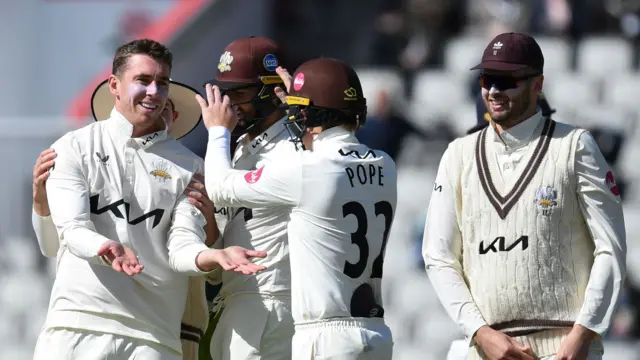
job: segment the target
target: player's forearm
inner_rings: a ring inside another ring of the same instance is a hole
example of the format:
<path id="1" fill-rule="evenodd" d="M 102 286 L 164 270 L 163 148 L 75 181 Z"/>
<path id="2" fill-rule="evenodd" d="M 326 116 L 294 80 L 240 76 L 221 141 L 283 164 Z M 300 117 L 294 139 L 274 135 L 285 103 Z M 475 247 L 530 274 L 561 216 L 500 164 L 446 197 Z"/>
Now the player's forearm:
<path id="1" fill-rule="evenodd" d="M 39 216 L 34 209 L 32 212 L 32 225 L 41 251 L 44 256 L 51 257 L 55 257 L 59 248 L 59 240 L 56 228 L 50 216 Z"/>
<path id="2" fill-rule="evenodd" d="M 95 261 L 99 260 L 98 251 L 102 245 L 109 239 L 97 233 L 92 225 L 76 224 L 59 226 L 57 227 L 61 235 L 60 240 L 60 245 L 65 247 L 71 254 L 88 261 Z"/>
<path id="3" fill-rule="evenodd" d="M 198 260 L 197 260 L 200 254 L 208 250 L 208 247 L 203 243 L 189 238 L 191 234 L 176 234 L 175 231 L 170 234 L 169 261 L 171 267 L 175 272 L 192 275 L 201 275 L 210 271 L 211 270 L 199 265 Z"/>
<path id="4" fill-rule="evenodd" d="M 588 284 L 585 293 L 584 302 L 578 317 L 576 323 L 600 335 L 605 334 L 611 323 L 622 289 L 624 278 L 624 265 L 619 262 L 615 257 L 608 254 L 604 253 L 596 256 L 592 268 Z"/>
<path id="5" fill-rule="evenodd" d="M 231 170 L 229 144 L 229 131 L 219 127 L 212 127 L 209 131 L 209 140 L 205 162 L 205 183 L 209 196 L 217 207 L 235 207 L 258 208 L 270 206 L 294 206 L 298 204 L 303 193 L 302 170 L 301 157 L 294 157 L 284 160 L 277 164 L 262 165 L 257 169 L 250 171 Z"/>
<path id="6" fill-rule="evenodd" d="M 205 157 L 205 186 L 209 195 L 217 206 L 227 206 L 224 204 L 220 204 L 216 195 L 219 189 L 220 184 L 224 181 L 228 174 L 227 174 L 231 168 L 230 149 L 230 132 L 224 127 L 215 126 L 209 129 L 207 151 Z"/>
<path id="7" fill-rule="evenodd" d="M 426 269 L 432 285 L 440 301 L 448 314 L 451 318 L 459 327 L 469 341 L 480 327 L 487 325 L 474 301 L 468 288 L 462 276 L 457 270 L 452 267 L 444 266 L 435 266 L 427 265 Z"/>

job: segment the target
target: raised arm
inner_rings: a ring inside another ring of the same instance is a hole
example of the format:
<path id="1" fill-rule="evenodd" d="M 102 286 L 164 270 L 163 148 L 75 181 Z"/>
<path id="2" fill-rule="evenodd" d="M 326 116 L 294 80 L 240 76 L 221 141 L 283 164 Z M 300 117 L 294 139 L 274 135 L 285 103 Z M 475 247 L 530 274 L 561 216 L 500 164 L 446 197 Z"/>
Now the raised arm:
<path id="1" fill-rule="evenodd" d="M 206 185 L 208 193 L 216 206 L 248 207 L 252 208 L 284 205 L 295 206 L 299 203 L 302 192 L 302 168 L 299 154 L 295 154 L 291 159 L 282 159 L 280 164 L 262 165 L 251 171 L 243 171 L 231 169 L 229 145 L 230 141 L 230 131 L 220 126 L 215 126 L 209 129 L 209 142 L 205 159 Z"/>
<path id="2" fill-rule="evenodd" d="M 59 241 L 56 228 L 51 218 L 47 197 L 45 184 L 50 174 L 49 170 L 54 164 L 56 154 L 53 149 L 45 149 L 39 156 L 33 170 L 33 200 L 32 223 L 37 240 L 42 254 L 48 257 L 56 257 L 59 247 Z"/>

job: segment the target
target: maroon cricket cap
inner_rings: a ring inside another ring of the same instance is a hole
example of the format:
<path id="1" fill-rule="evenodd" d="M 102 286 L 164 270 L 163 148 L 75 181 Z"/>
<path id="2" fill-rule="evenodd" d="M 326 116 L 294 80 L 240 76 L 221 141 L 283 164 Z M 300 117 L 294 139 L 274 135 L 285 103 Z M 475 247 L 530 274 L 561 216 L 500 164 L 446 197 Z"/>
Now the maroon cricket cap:
<path id="1" fill-rule="evenodd" d="M 306 61 L 296 69 L 293 75 L 293 81 L 286 100 L 289 105 L 309 105 L 324 108 L 357 112 L 366 111 L 366 100 L 363 96 L 361 83 L 354 69 L 342 61 L 329 58 L 320 58 Z"/>
<path id="2" fill-rule="evenodd" d="M 216 74 L 215 79 L 207 82 L 218 86 L 223 90 L 229 90 L 256 85 L 283 83 L 281 79 L 275 71 L 278 66 L 281 66 L 281 50 L 277 43 L 269 38 L 251 36 L 238 39 L 229 44 L 224 50 L 217 65 Z"/>
<path id="3" fill-rule="evenodd" d="M 542 73 L 544 65 L 544 57 L 540 47 L 533 37 L 527 34 L 510 32 L 497 35 L 489 44 L 486 48 L 483 54 L 481 63 L 470 69 L 490 70 L 508 72 L 513 72 L 527 70 Z"/>

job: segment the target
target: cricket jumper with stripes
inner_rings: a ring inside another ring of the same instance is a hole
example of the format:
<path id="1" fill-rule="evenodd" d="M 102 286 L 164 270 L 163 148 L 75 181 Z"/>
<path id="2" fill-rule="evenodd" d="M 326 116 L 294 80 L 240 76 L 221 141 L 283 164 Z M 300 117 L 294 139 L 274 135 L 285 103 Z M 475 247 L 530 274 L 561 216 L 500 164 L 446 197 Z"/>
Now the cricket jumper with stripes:
<path id="1" fill-rule="evenodd" d="M 535 354 L 555 354 L 580 312 L 593 261 L 594 246 L 579 206 L 573 169 L 576 144 L 583 130 L 547 118 L 540 122 L 525 156 L 516 169 L 513 178 L 502 179 L 490 137 L 496 136 L 490 127 L 482 131 L 454 142 L 450 148 L 459 154 L 461 175 L 457 190 L 460 195 L 457 213 L 463 240 L 462 258 L 465 277 L 473 298 L 486 321 L 491 327 L 530 345 Z M 475 348 L 470 350 L 470 359 L 483 358 Z"/>

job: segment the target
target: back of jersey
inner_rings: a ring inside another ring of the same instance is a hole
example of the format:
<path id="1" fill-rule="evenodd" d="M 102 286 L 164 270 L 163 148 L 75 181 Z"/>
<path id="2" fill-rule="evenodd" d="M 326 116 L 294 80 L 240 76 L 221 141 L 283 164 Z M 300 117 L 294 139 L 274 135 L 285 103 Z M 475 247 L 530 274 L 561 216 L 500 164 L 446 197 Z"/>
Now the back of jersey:
<path id="1" fill-rule="evenodd" d="M 314 151 L 305 152 L 303 159 L 303 193 L 300 203 L 292 212 L 289 227 L 289 236 L 292 283 L 293 316 L 296 324 L 332 318 L 347 317 L 383 317 L 383 312 L 380 286 L 386 244 L 395 212 L 397 199 L 397 179 L 395 163 L 385 152 L 367 148 L 350 133 L 314 141 Z"/>

